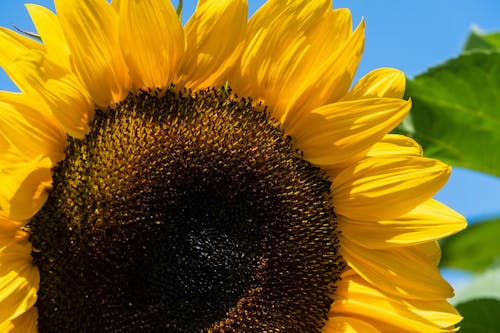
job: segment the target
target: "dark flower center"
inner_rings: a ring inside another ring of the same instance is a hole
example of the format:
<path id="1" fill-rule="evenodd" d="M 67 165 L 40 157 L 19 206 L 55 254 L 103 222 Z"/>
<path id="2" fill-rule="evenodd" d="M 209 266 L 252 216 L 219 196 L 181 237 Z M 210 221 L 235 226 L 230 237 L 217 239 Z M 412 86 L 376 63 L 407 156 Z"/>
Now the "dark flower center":
<path id="1" fill-rule="evenodd" d="M 47 202 L 29 224 L 34 250 L 33 256 L 41 277 L 37 303 L 40 332 L 298 332 L 320 332 L 332 301 L 331 296 L 343 265 L 338 253 L 338 243 L 334 217 L 328 197 L 329 182 L 318 170 L 303 160 L 265 109 L 255 109 L 250 100 L 230 98 L 227 91 L 175 92 L 171 89 L 164 93 L 150 91 L 133 94 L 115 107 L 97 111 L 91 132 L 82 140 L 70 139 L 65 158 L 54 170 L 53 187 Z"/>

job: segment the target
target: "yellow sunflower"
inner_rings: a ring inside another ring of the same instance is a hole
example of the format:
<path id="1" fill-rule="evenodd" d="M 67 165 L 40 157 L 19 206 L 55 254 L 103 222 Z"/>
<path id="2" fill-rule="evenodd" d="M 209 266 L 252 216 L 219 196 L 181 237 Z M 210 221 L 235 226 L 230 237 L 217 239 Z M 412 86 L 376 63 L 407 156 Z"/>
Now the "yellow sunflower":
<path id="1" fill-rule="evenodd" d="M 412 102 L 404 100 L 405 75 L 393 69 L 378 69 L 351 85 L 363 49 L 365 25 L 363 21 L 353 30 L 348 9 L 332 9 L 331 0 L 268 0 L 248 21 L 246 0 L 200 0 L 194 14 L 183 27 L 171 3 L 164 0 L 55 0 L 56 14 L 38 5 L 26 5 L 42 42 L 0 28 L 0 64 L 22 93 L 0 92 L 0 332 L 120 332 L 451 332 L 462 318 L 447 300 L 454 292 L 437 270 L 440 254 L 437 240 L 465 228 L 464 218 L 431 198 L 449 177 L 450 168 L 439 161 L 422 157 L 421 147 L 410 138 L 388 133 L 406 116 Z"/>

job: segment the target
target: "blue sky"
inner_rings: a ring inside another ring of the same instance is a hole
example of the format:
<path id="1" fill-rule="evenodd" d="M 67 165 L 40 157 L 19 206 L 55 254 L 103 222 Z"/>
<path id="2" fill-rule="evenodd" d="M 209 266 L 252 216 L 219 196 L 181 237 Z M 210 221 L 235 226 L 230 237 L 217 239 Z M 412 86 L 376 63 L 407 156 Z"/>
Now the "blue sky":
<path id="1" fill-rule="evenodd" d="M 333 7 L 347 7 L 351 9 L 354 24 L 358 24 L 363 16 L 366 21 L 366 43 L 364 55 L 358 71 L 357 78 L 378 67 L 394 67 L 403 71 L 410 77 L 418 74 L 433 66 L 459 54 L 471 27 L 475 26 L 484 31 L 500 31 L 500 0 L 426 0 L 412 1 L 390 0 L 379 1 L 367 0 L 336 0 Z M 455 168 L 449 183 L 436 197 L 463 214 L 472 222 L 488 217 L 500 217 L 500 179 L 490 176 Z M 1 1 L 0 8 L 0 25 L 11 28 L 14 24 L 26 30 L 34 30 L 23 6 L 25 1 L 17 0 Z M 0 90 L 14 90 L 15 88 L 4 74 L 0 72 Z M 187 0 L 184 5 L 186 15 L 193 11 L 196 1 Z M 254 11 L 265 1 L 261 0 L 250 0 L 250 12 Z M 30 2 L 53 8 L 52 0 L 36 0 Z"/>

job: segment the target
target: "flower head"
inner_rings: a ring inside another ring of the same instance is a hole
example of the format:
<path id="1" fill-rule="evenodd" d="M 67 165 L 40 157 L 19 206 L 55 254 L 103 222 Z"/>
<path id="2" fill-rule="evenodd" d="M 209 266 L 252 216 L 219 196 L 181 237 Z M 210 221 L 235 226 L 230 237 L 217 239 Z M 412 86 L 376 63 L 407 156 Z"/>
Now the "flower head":
<path id="1" fill-rule="evenodd" d="M 447 179 L 451 169 L 439 161 L 422 157 L 421 147 L 410 138 L 389 133 L 406 115 L 412 103 L 402 99 L 405 85 L 403 73 L 387 68 L 372 71 L 352 87 L 352 80 L 363 49 L 365 22 L 352 29 L 350 11 L 332 8 L 331 1 L 269 0 L 248 21 L 246 0 L 203 0 L 184 27 L 169 1 L 55 0 L 56 14 L 38 5 L 26 5 L 42 42 L 0 28 L 0 64 L 20 89 L 22 93 L 0 93 L 0 222 L 0 331 L 26 332 L 54 330 L 86 331 L 253 332 L 450 332 L 462 318 L 446 300 L 454 293 L 437 269 L 440 253 L 437 240 L 465 228 L 464 218 L 431 198 Z"/>

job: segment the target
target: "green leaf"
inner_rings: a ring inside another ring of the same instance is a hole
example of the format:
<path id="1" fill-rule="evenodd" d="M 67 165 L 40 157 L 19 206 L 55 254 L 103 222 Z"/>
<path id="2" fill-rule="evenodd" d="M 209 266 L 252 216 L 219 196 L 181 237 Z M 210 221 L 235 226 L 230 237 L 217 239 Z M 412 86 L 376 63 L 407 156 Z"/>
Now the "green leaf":
<path id="1" fill-rule="evenodd" d="M 455 296 L 449 301 L 455 305 L 479 298 L 491 298 L 500 301 L 500 267 L 496 267 L 474 276 L 467 284 L 457 287 Z"/>
<path id="2" fill-rule="evenodd" d="M 496 33 L 486 34 L 476 30 L 472 30 L 466 42 L 464 47 L 464 51 L 488 50 L 500 50 L 500 33 Z"/>
<path id="3" fill-rule="evenodd" d="M 499 240 L 500 230 L 500 220 L 495 220 L 472 225 L 462 232 L 447 238 L 441 243 L 443 256 L 441 262 L 441 267 L 452 267 L 477 272 L 483 271 L 494 263 L 500 261 L 500 244 Z"/>
<path id="4" fill-rule="evenodd" d="M 493 333 L 498 332 L 500 313 L 500 300 L 483 298 L 481 299 L 472 300 L 461 304 L 456 307 L 464 318 L 463 321 L 459 324 L 461 327 L 460 332 L 465 333 Z"/>
<path id="5" fill-rule="evenodd" d="M 462 55 L 430 70 L 408 81 L 407 90 L 407 96 L 412 98 L 413 104 L 410 119 L 406 121 L 406 126 L 400 126 L 397 130 L 414 137 L 423 145 L 426 156 L 437 158 L 455 166 L 459 166 L 500 176 L 500 52 L 474 52 Z"/>

